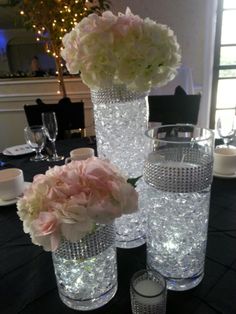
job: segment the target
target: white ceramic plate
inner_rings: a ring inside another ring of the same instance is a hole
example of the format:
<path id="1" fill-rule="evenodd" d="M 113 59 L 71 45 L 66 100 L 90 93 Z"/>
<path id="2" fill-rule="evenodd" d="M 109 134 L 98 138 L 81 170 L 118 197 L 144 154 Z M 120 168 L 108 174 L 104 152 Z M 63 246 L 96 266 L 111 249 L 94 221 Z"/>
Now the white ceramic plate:
<path id="1" fill-rule="evenodd" d="M 234 174 L 229 175 L 217 173 L 215 172 L 214 171 L 213 176 L 220 178 L 231 179 L 236 178 L 236 173 Z"/>
<path id="2" fill-rule="evenodd" d="M 4 149 L 2 153 L 7 156 L 18 156 L 28 154 L 33 152 L 33 149 L 28 146 L 30 145 L 24 144 L 22 145 L 18 145 L 6 148 L 7 149 Z"/>
<path id="3" fill-rule="evenodd" d="M 14 204 L 16 204 L 17 200 L 17 198 L 13 199 L 6 201 L 2 201 L 4 200 L 0 199 L 0 206 L 6 206 Z M 24 182 L 24 188 L 26 189 L 30 184 L 30 182 Z"/>

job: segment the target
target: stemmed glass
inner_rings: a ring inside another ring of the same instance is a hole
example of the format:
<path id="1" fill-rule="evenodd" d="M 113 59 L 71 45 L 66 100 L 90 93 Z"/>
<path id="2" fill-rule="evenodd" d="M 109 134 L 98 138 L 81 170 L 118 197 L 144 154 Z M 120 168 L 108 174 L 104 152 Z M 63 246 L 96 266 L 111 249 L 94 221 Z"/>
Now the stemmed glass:
<path id="1" fill-rule="evenodd" d="M 29 159 L 32 161 L 41 161 L 47 159 L 47 156 L 44 156 L 41 152 L 45 145 L 46 141 L 46 132 L 45 127 L 44 127 L 40 125 L 35 125 L 37 126 L 28 126 L 24 128 L 24 133 L 25 139 L 27 143 L 36 153 L 37 154 Z"/>
<path id="2" fill-rule="evenodd" d="M 224 145 L 222 146 L 226 147 L 229 147 L 229 144 L 235 135 L 235 119 L 234 115 L 232 116 L 224 119 L 220 117 L 219 117 L 217 121 L 217 129 L 219 136 L 223 139 Z"/>
<path id="3" fill-rule="evenodd" d="M 56 145 L 55 143 L 58 132 L 58 126 L 55 112 L 46 112 L 42 113 L 42 120 L 43 124 L 46 129 L 46 134 L 49 140 L 52 144 L 53 151 L 53 155 L 47 158 L 49 159 L 46 160 L 51 161 L 59 161 L 64 159 L 64 156 L 60 156 L 57 154 Z"/>

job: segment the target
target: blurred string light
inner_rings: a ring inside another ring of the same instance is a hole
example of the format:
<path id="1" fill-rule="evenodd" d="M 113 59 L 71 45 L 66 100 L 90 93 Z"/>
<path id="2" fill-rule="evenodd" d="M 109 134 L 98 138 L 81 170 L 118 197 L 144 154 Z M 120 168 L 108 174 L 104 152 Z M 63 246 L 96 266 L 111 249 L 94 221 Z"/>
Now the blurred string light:
<path id="1" fill-rule="evenodd" d="M 60 55 L 60 51 L 62 47 L 62 39 L 66 33 L 67 33 L 79 22 L 85 17 L 94 12 L 99 14 L 103 11 L 109 9 L 110 5 L 110 0 L 70 0 L 66 1 L 60 0 L 23 0 L 19 6 L 19 10 L 20 14 L 23 18 L 24 23 L 27 28 L 33 28 L 36 34 L 36 41 L 41 41 L 45 43 L 46 52 L 54 57 L 56 65 L 59 81 L 60 90 L 59 93 L 62 92 L 64 98 L 67 96 L 63 77 L 63 68 L 64 66 L 63 61 Z"/>

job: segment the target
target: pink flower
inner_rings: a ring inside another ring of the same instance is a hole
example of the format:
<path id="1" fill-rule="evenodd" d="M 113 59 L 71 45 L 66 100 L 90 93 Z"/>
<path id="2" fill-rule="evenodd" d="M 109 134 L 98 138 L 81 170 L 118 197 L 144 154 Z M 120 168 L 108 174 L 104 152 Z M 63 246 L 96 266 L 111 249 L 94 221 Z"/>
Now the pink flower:
<path id="1" fill-rule="evenodd" d="M 60 239 L 60 235 L 58 231 L 58 227 L 59 223 L 57 218 L 54 213 L 48 212 L 40 212 L 40 213 L 37 219 L 33 221 L 31 226 L 33 234 L 34 234 L 34 239 L 35 243 L 38 242 L 43 245 L 44 249 L 47 251 L 54 251 L 58 247 Z M 43 240 L 43 243 L 40 242 Z"/>
<path id="2" fill-rule="evenodd" d="M 45 250 L 56 250 L 62 237 L 70 241 L 75 242 L 94 230 L 95 226 L 100 223 L 105 224 L 110 223 L 116 218 L 124 214 L 132 213 L 138 209 L 138 194 L 132 185 L 128 184 L 126 179 L 119 171 L 119 170 L 108 161 L 100 159 L 96 157 L 92 157 L 86 160 L 74 161 L 64 166 L 56 166 L 50 169 L 43 174 L 35 176 L 33 182 L 24 195 L 17 203 L 18 214 L 23 223 L 25 233 L 30 233 L 32 240 L 35 244 L 42 245 Z"/>
<path id="3" fill-rule="evenodd" d="M 134 212 L 137 211 L 138 207 L 138 194 L 134 188 L 129 184 L 121 184 L 117 187 L 115 187 L 113 186 L 112 192 L 115 199 L 121 204 L 122 204 L 123 212 L 125 214 L 129 214 Z"/>
<path id="4" fill-rule="evenodd" d="M 129 31 L 134 30 L 138 31 L 136 32 L 141 32 L 143 23 L 143 20 L 137 15 L 133 15 L 130 9 L 128 8 L 127 7 L 125 14 L 119 13 L 118 16 L 116 23 L 113 28 L 114 33 L 118 36 L 126 37 Z"/>
<path id="5" fill-rule="evenodd" d="M 79 32 L 79 34 L 89 35 L 89 33 L 93 33 L 94 32 L 99 33 L 103 33 L 110 29 L 116 22 L 117 21 L 117 17 L 110 11 L 104 11 L 101 16 L 99 16 L 95 13 L 91 14 L 83 19 L 81 21 L 78 25 L 77 23 L 77 28 Z"/>

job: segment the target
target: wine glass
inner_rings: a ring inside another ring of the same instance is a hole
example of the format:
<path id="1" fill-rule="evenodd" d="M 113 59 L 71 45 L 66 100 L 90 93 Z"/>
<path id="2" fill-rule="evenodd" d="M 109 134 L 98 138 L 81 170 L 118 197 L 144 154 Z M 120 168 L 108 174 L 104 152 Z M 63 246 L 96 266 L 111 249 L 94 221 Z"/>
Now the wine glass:
<path id="1" fill-rule="evenodd" d="M 225 118 L 219 117 L 217 121 L 217 130 L 219 135 L 223 140 L 224 144 L 223 146 L 228 148 L 229 146 L 229 144 L 233 139 L 235 135 L 235 118 L 233 114 L 232 116 Z"/>
<path id="2" fill-rule="evenodd" d="M 64 159 L 64 156 L 59 156 L 57 153 L 56 147 L 55 143 L 58 132 L 58 126 L 55 112 L 43 112 L 42 115 L 42 121 L 44 126 L 46 130 L 46 134 L 49 140 L 52 144 L 53 151 L 53 155 L 47 158 L 49 159 L 46 160 L 53 161 L 59 161 Z"/>
<path id="3" fill-rule="evenodd" d="M 29 159 L 32 161 L 41 161 L 47 159 L 47 156 L 44 156 L 41 152 L 45 145 L 46 141 L 46 132 L 45 127 L 44 127 L 40 125 L 36 125 L 34 126 L 28 126 L 24 128 L 24 133 L 25 139 L 27 143 L 36 153 L 37 154 Z"/>

